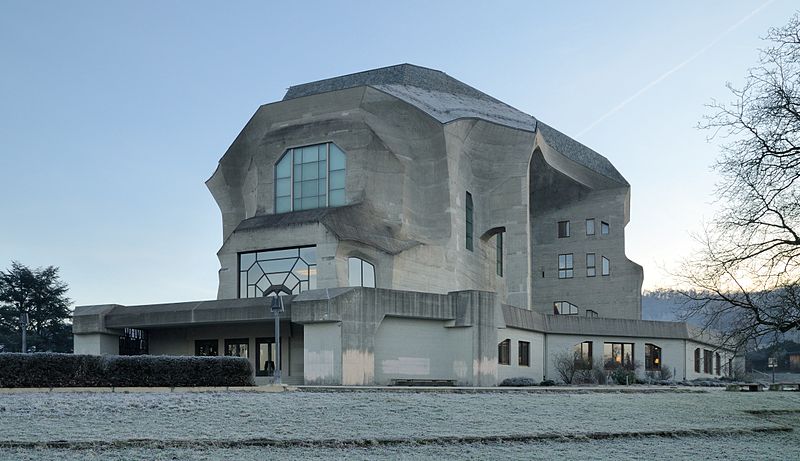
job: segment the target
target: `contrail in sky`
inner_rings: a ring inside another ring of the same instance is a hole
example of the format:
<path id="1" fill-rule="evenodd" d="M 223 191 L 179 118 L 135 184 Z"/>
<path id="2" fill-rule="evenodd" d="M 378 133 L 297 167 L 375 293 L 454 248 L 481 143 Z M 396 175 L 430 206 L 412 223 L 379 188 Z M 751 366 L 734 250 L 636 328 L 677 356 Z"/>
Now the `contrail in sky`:
<path id="1" fill-rule="evenodd" d="M 588 132 L 603 121 L 616 113 L 632 101 L 694 60 L 722 40 L 725 36 L 739 27 L 762 10 L 775 1 L 773 0 L 768 0 L 731 26 L 710 42 L 689 57 L 646 85 L 593 122 L 583 130 L 577 134 L 577 138 Z"/>

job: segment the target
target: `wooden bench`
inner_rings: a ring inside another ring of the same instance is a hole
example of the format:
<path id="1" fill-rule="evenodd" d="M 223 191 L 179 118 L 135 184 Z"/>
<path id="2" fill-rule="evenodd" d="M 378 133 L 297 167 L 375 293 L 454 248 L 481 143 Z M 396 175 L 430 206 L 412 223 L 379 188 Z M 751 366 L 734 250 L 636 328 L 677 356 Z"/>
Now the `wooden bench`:
<path id="1" fill-rule="evenodd" d="M 394 379 L 391 381 L 393 386 L 430 386 L 434 387 L 451 386 L 451 387 L 456 385 L 455 380 L 445 379 Z"/>
<path id="2" fill-rule="evenodd" d="M 789 391 L 800 392 L 800 383 L 774 383 L 769 385 L 769 391 Z"/>
<path id="3" fill-rule="evenodd" d="M 742 384 L 728 384 L 726 387 L 726 391 L 743 392 L 755 392 L 762 391 L 762 386 L 758 383 L 744 383 Z"/>

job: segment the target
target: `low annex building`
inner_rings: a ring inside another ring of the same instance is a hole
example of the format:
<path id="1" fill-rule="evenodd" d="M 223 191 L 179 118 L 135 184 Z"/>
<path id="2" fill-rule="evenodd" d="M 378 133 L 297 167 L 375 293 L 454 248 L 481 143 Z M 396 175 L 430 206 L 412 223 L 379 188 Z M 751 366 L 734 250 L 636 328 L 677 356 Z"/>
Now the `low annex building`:
<path id="1" fill-rule="evenodd" d="M 554 358 L 567 351 L 578 363 L 607 369 L 638 364 L 638 374 L 669 367 L 677 379 L 718 376 L 732 372 L 734 354 L 685 324 L 641 320 L 642 267 L 626 258 L 624 230 L 629 220 L 630 185 L 606 158 L 542 122 L 439 71 L 403 64 L 290 87 L 282 101 L 261 106 L 225 153 L 207 185 L 221 209 L 223 228 L 217 301 L 136 306 L 106 305 L 77 307 L 74 314 L 75 353 L 97 354 L 241 355 L 253 361 L 258 381 L 267 383 L 278 365 L 285 383 L 310 384 L 385 385 L 400 380 L 448 380 L 460 385 L 493 386 L 508 377 L 555 378 Z M 269 298 L 281 295 L 286 308 L 281 317 L 281 358 L 277 358 Z"/>

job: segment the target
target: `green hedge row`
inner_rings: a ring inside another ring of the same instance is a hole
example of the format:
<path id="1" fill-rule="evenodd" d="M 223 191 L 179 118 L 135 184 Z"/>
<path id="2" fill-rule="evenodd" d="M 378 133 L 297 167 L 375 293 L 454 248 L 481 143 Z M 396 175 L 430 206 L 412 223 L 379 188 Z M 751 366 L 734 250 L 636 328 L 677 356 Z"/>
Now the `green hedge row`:
<path id="1" fill-rule="evenodd" d="M 157 387 L 196 386 L 254 386 L 252 366 L 247 359 L 238 357 L 151 356 L 147 355 L 131 356 L 104 356 L 45 353 L 22 354 L 18 353 L 0 353 L 0 387 L 119 387 L 128 386 Z"/>

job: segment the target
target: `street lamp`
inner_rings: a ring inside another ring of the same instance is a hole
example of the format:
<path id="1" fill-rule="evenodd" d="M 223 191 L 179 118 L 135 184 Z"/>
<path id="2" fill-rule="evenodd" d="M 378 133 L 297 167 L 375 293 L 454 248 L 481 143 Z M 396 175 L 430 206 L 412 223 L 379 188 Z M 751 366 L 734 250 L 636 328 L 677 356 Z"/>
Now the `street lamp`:
<path id="1" fill-rule="evenodd" d="M 276 292 L 271 303 L 271 310 L 274 314 L 275 330 L 276 360 L 275 359 L 276 364 L 274 372 L 274 382 L 277 386 L 281 384 L 281 367 L 280 369 L 281 361 L 280 336 L 280 314 L 284 311 L 284 307 L 282 297 Z"/>

